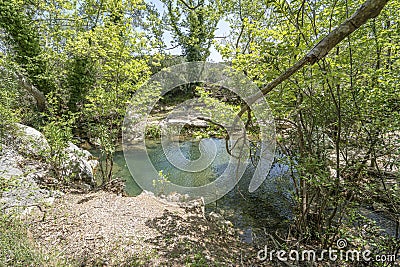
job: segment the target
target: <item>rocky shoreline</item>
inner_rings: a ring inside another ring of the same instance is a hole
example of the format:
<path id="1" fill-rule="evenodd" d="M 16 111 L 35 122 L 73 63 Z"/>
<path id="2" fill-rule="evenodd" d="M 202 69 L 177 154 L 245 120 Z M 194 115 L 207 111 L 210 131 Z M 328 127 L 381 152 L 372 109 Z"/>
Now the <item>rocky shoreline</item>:
<path id="1" fill-rule="evenodd" d="M 28 229 L 28 236 L 36 248 L 52 257 L 63 259 L 67 266 L 181 266 L 190 263 L 197 263 L 209 266 L 217 263 L 224 265 L 252 264 L 256 260 L 255 253 L 250 245 L 241 242 L 231 223 L 218 214 L 213 213 L 206 215 L 204 211 L 204 203 L 200 200 L 183 203 L 167 199 L 161 199 L 146 191 L 136 197 L 125 197 L 120 190 L 114 191 L 107 187 L 122 186 L 120 181 L 95 189 L 94 172 L 97 163 L 90 153 L 70 143 L 63 152 L 67 155 L 61 169 L 62 174 L 68 176 L 71 181 L 69 190 L 62 190 L 62 183 L 56 179 L 46 158 L 50 146 L 42 133 L 28 126 L 17 124 L 14 130 L 1 139 L 0 162 L 0 176 L 5 186 L 0 201 L 0 207 L 4 213 L 17 212 Z M 75 187 L 80 190 L 70 190 Z"/>

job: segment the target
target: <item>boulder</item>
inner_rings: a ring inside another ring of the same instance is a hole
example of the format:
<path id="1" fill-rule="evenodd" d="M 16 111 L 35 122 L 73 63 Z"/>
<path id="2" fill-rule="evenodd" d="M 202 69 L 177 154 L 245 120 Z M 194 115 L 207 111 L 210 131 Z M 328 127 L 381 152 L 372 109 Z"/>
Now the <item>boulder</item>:
<path id="1" fill-rule="evenodd" d="M 39 187 L 37 181 L 37 177 L 42 177 L 48 174 L 45 163 L 39 162 L 35 162 L 28 160 L 22 155 L 19 152 L 20 147 L 16 147 L 4 144 L 1 144 L 2 148 L 0 152 L 0 182 L 3 186 L 0 201 L 0 207 L 4 212 L 15 211 L 20 211 L 24 213 L 28 212 L 35 207 L 51 204 L 54 200 L 54 196 L 61 194 L 56 191 L 44 189 Z"/>
<path id="2" fill-rule="evenodd" d="M 0 176 L 6 179 L 23 175 L 23 171 L 21 167 L 19 166 L 19 162 L 23 162 L 23 157 L 10 147 L 7 145 L 3 144 L 1 145 L 2 149 L 0 151 Z"/>
<path id="3" fill-rule="evenodd" d="M 81 182 L 91 187 L 95 186 L 94 169 L 97 167 L 98 163 L 91 154 L 91 153 L 78 147 L 74 143 L 69 142 L 67 148 L 64 149 L 63 154 L 65 154 L 65 159 L 63 163 L 62 169 L 62 174 L 69 178 L 73 181 L 77 182 Z"/>
<path id="4" fill-rule="evenodd" d="M 13 138 L 10 142 L 17 150 L 20 154 L 25 155 L 32 157 L 40 157 L 45 155 L 46 151 L 50 151 L 50 147 L 45 137 L 42 133 L 31 127 L 17 123 L 14 131 L 7 134 L 7 138 Z"/>
<path id="5" fill-rule="evenodd" d="M 52 168 L 54 167 L 48 160 L 47 156 L 49 155 L 50 147 L 46 139 L 43 134 L 31 127 L 16 123 L 12 130 L 7 131 L 4 136 L 0 140 L 0 184 L 7 187 L 1 189 L 0 208 L 6 211 L 13 208 L 25 210 L 28 210 L 35 206 L 39 206 L 45 204 L 50 204 L 54 201 L 54 197 L 60 195 L 58 191 L 43 189 L 39 185 L 47 180 L 51 180 L 59 182 L 53 175 Z M 94 170 L 98 163 L 89 152 L 78 147 L 72 143 L 69 143 L 62 153 L 64 158 L 60 171 L 63 176 L 67 177 L 89 189 L 95 185 Z"/>

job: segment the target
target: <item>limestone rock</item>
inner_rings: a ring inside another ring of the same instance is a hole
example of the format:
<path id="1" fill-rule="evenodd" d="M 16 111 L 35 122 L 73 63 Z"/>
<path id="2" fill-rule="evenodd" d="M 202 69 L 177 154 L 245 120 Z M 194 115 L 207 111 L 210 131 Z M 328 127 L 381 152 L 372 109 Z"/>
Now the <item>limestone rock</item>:
<path id="1" fill-rule="evenodd" d="M 43 156 L 45 152 L 51 149 L 44 135 L 35 129 L 31 127 L 17 123 L 15 132 L 10 134 L 12 139 L 13 137 L 13 141 L 11 142 L 18 152 L 24 155 L 32 156 L 36 157 L 37 156 Z"/>
<path id="2" fill-rule="evenodd" d="M 16 124 L 11 127 L 0 140 L 0 184 L 4 185 L 0 193 L 0 209 L 7 211 L 16 209 L 25 212 L 30 210 L 36 206 L 50 205 L 61 193 L 54 190 L 43 189 L 39 185 L 48 179 L 58 181 L 56 177 L 50 177 L 53 175 L 52 168 L 54 168 L 47 158 L 49 154 L 50 148 L 49 144 L 43 134 L 31 127 L 20 124 Z M 61 173 L 76 182 L 92 187 L 94 184 L 94 176 L 93 172 L 98 163 L 88 151 L 82 149 L 69 142 L 68 147 L 61 153 L 65 156 L 61 168 Z"/>
<path id="3" fill-rule="evenodd" d="M 67 177 L 68 177 L 74 181 L 82 182 L 92 187 L 95 185 L 94 170 L 97 167 L 98 163 L 89 152 L 78 147 L 74 143 L 69 142 L 68 147 L 64 150 L 65 158 L 62 168 L 63 168 L 62 173 Z"/>

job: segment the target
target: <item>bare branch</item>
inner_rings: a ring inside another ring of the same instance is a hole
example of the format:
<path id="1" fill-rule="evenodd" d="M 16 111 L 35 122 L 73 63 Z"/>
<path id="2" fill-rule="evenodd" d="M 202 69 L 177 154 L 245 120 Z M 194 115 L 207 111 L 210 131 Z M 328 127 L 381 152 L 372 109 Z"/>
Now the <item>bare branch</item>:
<path id="1" fill-rule="evenodd" d="M 195 6 L 194 7 L 189 5 L 186 1 L 182 0 L 179 1 L 189 9 L 192 10 L 196 10 L 200 5 L 200 3 L 199 3 Z"/>

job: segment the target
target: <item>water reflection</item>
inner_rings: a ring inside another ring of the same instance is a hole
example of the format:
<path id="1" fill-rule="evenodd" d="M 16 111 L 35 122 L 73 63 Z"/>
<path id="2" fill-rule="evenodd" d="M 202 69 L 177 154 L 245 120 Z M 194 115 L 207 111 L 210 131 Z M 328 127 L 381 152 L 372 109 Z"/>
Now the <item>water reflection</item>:
<path id="1" fill-rule="evenodd" d="M 243 240 L 247 242 L 252 242 L 253 231 L 266 227 L 272 230 L 285 225 L 285 222 L 291 218 L 291 199 L 289 191 L 292 187 L 288 174 L 288 167 L 280 163 L 274 163 L 267 178 L 259 188 L 253 193 L 248 192 L 249 184 L 255 169 L 249 160 L 245 173 L 234 189 L 217 201 L 206 206 L 208 212 L 216 210 L 233 223 L 235 227 L 243 229 Z M 184 186 L 199 186 L 204 185 L 213 181 L 223 173 L 227 167 L 229 159 L 229 155 L 226 150 L 224 139 L 211 139 L 215 142 L 217 149 L 217 153 L 213 162 L 206 168 L 199 172 L 185 172 L 174 166 L 167 160 L 160 142 L 154 141 L 146 141 L 147 152 L 152 163 L 156 169 L 166 175 L 170 181 L 176 184 Z M 115 156 L 115 163 L 117 166 L 115 176 L 127 179 L 126 188 L 127 193 L 132 196 L 140 194 L 141 190 L 134 180 L 131 176 L 126 166 L 124 157 L 122 152 L 117 152 Z M 183 155 L 189 160 L 195 160 L 200 157 L 199 140 L 193 140 L 180 142 L 180 149 Z"/>
<path id="2" fill-rule="evenodd" d="M 234 189 L 217 201 L 206 206 L 206 212 L 216 211 L 232 222 L 236 228 L 242 229 L 242 239 L 246 242 L 252 242 L 254 238 L 267 233 L 287 226 L 287 224 L 292 218 L 291 208 L 293 204 L 290 192 L 293 188 L 290 174 L 289 167 L 283 163 L 275 162 L 272 166 L 267 178 L 259 188 L 253 193 L 248 193 L 248 187 L 254 171 L 254 167 L 250 161 L 243 176 Z M 200 172 L 192 173 L 183 171 L 175 167 L 169 162 L 165 156 L 160 142 L 154 141 L 146 141 L 147 150 L 152 163 L 158 171 L 162 170 L 169 180 L 177 184 L 187 186 L 199 186 L 212 182 L 225 171 L 229 157 L 225 147 L 225 140 L 219 139 L 213 139 L 217 147 L 217 154 L 214 161 L 206 168 Z M 140 194 L 142 190 L 135 182 L 130 173 L 126 165 L 123 153 L 124 152 L 120 151 L 115 154 L 115 166 L 114 175 L 127 180 L 126 186 L 126 190 L 129 195 L 134 196 Z M 360 207 L 360 213 L 377 222 L 384 230 L 388 234 L 394 236 L 394 223 L 380 214 L 374 213 L 368 209 Z M 189 160 L 196 160 L 200 155 L 199 144 L 199 140 L 180 142 L 180 148 L 183 155 Z M 281 158 L 282 155 L 277 154 L 275 158 Z"/>

